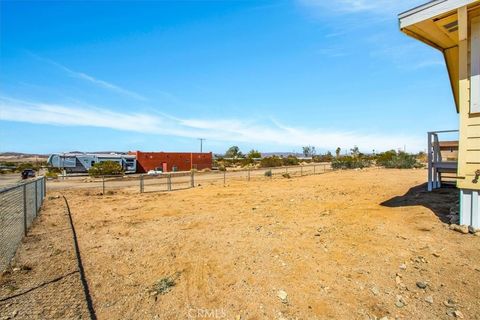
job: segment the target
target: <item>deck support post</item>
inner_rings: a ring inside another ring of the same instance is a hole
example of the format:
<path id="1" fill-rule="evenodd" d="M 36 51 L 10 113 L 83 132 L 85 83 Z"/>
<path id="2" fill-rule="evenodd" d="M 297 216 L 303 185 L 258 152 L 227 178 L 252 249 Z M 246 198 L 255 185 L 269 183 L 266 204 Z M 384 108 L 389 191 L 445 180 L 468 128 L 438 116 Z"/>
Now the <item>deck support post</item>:
<path id="1" fill-rule="evenodd" d="M 430 132 L 428 132 L 428 145 L 427 149 L 428 161 L 428 183 L 427 187 L 428 191 L 432 191 L 433 187 L 432 184 L 432 176 L 434 168 L 433 167 L 433 161 L 432 157 L 433 153 L 432 146 L 432 133 Z"/>

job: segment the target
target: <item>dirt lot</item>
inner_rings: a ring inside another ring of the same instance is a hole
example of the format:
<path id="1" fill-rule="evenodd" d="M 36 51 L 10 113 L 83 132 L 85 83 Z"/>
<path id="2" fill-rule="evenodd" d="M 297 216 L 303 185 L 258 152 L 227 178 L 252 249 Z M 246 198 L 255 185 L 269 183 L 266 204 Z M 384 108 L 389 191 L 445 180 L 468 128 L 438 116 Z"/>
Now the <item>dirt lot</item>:
<path id="1" fill-rule="evenodd" d="M 290 179 L 280 178 L 230 182 L 226 185 L 206 185 L 193 189 L 164 193 L 139 194 L 132 191 L 116 191 L 114 195 L 98 196 L 84 190 L 66 191 L 77 230 L 81 252 L 98 319 L 372 319 L 383 317 L 409 319 L 451 319 L 456 316 L 468 319 L 480 319 L 480 237 L 449 230 L 442 220 L 458 197 L 456 189 L 444 189 L 429 193 L 424 192 L 425 170 L 370 170 L 333 172 L 322 175 Z M 3 275 L 0 296 L 7 295 L 5 285 L 17 284 L 10 294 L 21 291 L 22 281 L 45 278 L 45 265 L 60 274 L 72 271 L 57 260 L 64 255 L 71 263 L 70 249 L 64 249 L 52 259 L 52 252 L 72 241 L 70 233 L 61 231 L 54 234 L 51 228 L 66 229 L 63 199 L 48 200 L 41 217 L 31 231 L 35 234 L 46 234 L 50 245 L 38 245 L 45 240 L 28 238 L 19 251 L 15 265 L 27 264 L 32 269 Z M 22 315 L 22 307 L 14 304 L 7 310 Z M 52 284 L 50 295 L 59 295 Z M 53 312 L 50 317 L 61 317 Z M 61 193 L 54 191 L 49 196 Z"/>

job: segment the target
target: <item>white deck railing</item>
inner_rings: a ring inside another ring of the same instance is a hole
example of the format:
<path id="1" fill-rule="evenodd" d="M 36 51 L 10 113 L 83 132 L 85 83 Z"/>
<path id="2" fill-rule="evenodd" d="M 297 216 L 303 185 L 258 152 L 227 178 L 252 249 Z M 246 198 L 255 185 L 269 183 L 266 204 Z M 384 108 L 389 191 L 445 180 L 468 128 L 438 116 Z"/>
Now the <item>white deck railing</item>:
<path id="1" fill-rule="evenodd" d="M 439 139 L 439 135 L 443 134 L 452 136 L 451 135 L 458 132 L 458 130 L 444 130 L 442 131 L 436 131 L 428 132 L 428 148 L 427 152 L 428 158 L 428 192 L 441 187 L 441 173 L 456 173 L 458 166 L 458 161 L 446 161 L 442 159 L 441 148 L 441 144 Z M 458 142 L 458 134 L 456 138 Z M 449 139 L 450 142 L 453 139 Z"/>

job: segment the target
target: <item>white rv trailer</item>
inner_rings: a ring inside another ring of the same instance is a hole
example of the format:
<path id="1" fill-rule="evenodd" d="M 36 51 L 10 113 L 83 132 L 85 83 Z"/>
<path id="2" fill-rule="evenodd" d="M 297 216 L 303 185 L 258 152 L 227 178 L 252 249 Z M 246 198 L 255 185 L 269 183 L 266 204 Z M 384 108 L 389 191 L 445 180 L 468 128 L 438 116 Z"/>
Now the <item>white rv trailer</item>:
<path id="1" fill-rule="evenodd" d="M 64 170 L 68 173 L 85 173 L 96 163 L 110 161 L 118 162 L 122 167 L 125 173 L 136 173 L 136 155 L 116 154 L 98 154 L 76 153 L 58 153 L 50 155 L 47 161 L 50 166 Z"/>

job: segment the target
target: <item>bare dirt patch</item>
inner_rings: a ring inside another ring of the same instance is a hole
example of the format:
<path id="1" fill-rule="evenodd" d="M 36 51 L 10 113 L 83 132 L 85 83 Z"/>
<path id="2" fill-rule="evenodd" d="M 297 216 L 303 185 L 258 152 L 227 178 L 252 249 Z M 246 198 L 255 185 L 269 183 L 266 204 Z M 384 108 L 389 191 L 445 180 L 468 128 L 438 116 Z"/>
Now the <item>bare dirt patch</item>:
<path id="1" fill-rule="evenodd" d="M 39 216 L 35 221 L 27 236 L 22 242 L 10 267 L 0 275 L 0 319 L 85 319 L 89 317 L 82 286 L 80 281 L 73 243 L 71 230 L 65 212 L 64 201 L 59 197 L 48 201 L 43 205 Z"/>
<path id="2" fill-rule="evenodd" d="M 480 319 L 480 237 L 453 232 L 441 221 L 458 197 L 455 188 L 426 194 L 420 186 L 425 180 L 426 170 L 370 170 L 334 172 L 323 175 L 289 179 L 277 178 L 270 181 L 231 182 L 225 187 L 216 184 L 177 192 L 140 194 L 120 191 L 108 196 L 86 195 L 80 191 L 66 191 L 76 226 L 83 260 L 97 314 L 100 319 L 186 319 L 190 318 L 261 319 L 367 319 L 377 317 L 413 319 L 445 319 L 463 316 L 467 319 Z"/>

